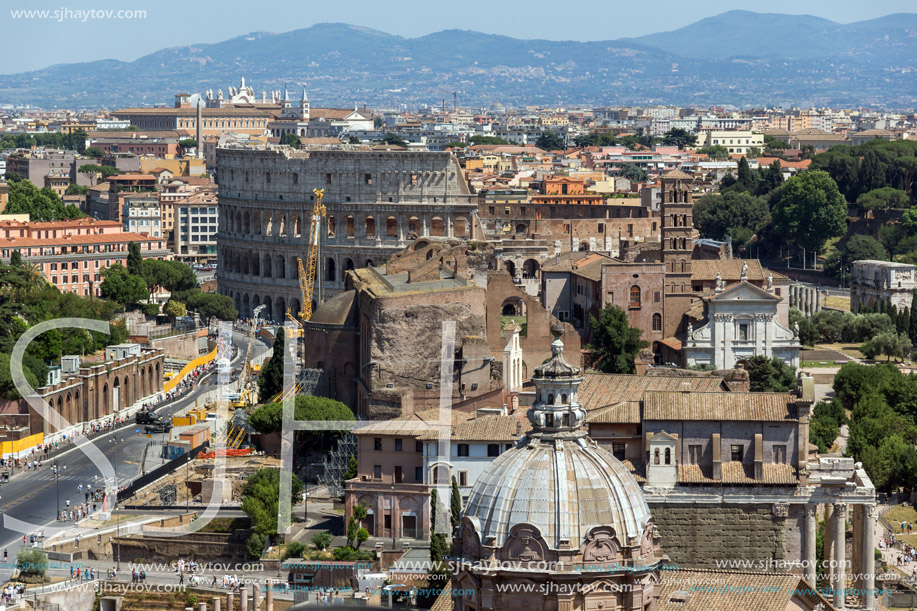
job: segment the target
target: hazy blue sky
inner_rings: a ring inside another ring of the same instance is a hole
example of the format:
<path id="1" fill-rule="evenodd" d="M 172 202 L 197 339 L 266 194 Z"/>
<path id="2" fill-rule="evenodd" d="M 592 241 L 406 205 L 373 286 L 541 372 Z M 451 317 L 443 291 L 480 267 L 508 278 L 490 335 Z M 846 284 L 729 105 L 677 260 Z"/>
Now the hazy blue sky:
<path id="1" fill-rule="evenodd" d="M 0 56 L 0 73 L 21 72 L 60 63 L 111 58 L 130 61 L 160 48 L 187 44 L 215 42 L 253 31 L 282 32 L 311 26 L 316 23 L 334 21 L 370 27 L 394 34 L 413 37 L 451 28 L 467 29 L 522 38 L 601 40 L 635 36 L 678 28 L 703 18 L 737 8 L 780 13 L 806 13 L 845 23 L 873 18 L 896 12 L 913 12 L 917 6 L 913 0 L 807 0 L 772 0 L 762 4 L 738 3 L 733 0 L 666 0 L 635 2 L 631 0 L 580 0 L 570 3 L 545 0 L 271 0 L 258 2 L 235 0 L 1 0 L 0 35 L 4 51 Z M 123 9 L 146 10 L 147 18 L 138 20 L 101 19 L 75 20 L 13 18 L 11 11 L 24 10 L 114 10 Z"/>

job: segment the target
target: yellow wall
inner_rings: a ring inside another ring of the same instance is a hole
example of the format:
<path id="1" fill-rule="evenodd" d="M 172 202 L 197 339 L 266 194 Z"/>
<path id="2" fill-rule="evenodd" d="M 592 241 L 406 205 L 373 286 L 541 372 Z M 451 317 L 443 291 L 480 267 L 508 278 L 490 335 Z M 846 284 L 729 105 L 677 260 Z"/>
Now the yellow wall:
<path id="1" fill-rule="evenodd" d="M 169 392 L 175 388 L 183 379 L 187 375 L 194 369 L 199 366 L 214 360 L 217 354 L 217 350 L 216 348 L 210 353 L 200 357 L 188 363 L 178 374 L 168 381 L 163 384 L 163 392 Z"/>
<path id="2" fill-rule="evenodd" d="M 41 445 L 44 438 L 43 433 L 39 433 L 14 441 L 8 441 L 0 442 L 0 454 L 4 455 L 12 453 L 16 453 Z"/>
<path id="3" fill-rule="evenodd" d="M 141 173 L 148 174 L 153 170 L 157 168 L 163 168 L 169 170 L 176 176 L 199 176 L 206 173 L 206 165 L 203 159 L 194 158 L 176 159 L 165 159 L 150 157 L 141 157 Z"/>

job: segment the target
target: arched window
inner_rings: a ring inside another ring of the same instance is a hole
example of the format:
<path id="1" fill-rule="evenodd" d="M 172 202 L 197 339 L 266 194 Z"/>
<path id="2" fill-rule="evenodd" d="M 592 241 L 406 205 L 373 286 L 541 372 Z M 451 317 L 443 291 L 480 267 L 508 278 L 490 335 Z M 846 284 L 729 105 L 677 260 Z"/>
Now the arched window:
<path id="1" fill-rule="evenodd" d="M 630 307 L 640 307 L 641 303 L 641 291 L 639 286 L 635 285 L 630 288 Z"/>
<path id="2" fill-rule="evenodd" d="M 653 461 L 656 465 L 660 464 L 660 451 L 657 447 L 654 451 L 654 461 Z"/>
<path id="3" fill-rule="evenodd" d="M 554 397 L 553 393 L 552 393 L 548 395 L 548 401 L 547 399 L 548 404 L 553 405 L 554 403 Z"/>
<path id="4" fill-rule="evenodd" d="M 662 331 L 662 316 L 658 313 L 654 313 L 652 319 L 652 331 Z"/>
<path id="5" fill-rule="evenodd" d="M 664 462 L 667 466 L 671 464 L 671 448 L 665 448 L 664 457 Z"/>
<path id="6" fill-rule="evenodd" d="M 568 400 L 568 398 L 567 394 L 562 394 L 561 398 L 562 400 L 562 404 L 567 404 Z"/>

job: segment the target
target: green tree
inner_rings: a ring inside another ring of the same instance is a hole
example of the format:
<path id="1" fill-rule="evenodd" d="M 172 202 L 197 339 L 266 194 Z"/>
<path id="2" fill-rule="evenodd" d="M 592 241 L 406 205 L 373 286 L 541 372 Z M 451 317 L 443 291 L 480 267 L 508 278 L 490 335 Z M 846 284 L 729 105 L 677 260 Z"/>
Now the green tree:
<path id="1" fill-rule="evenodd" d="M 300 136 L 296 134 L 291 133 L 287 133 L 282 136 L 280 140 L 280 144 L 294 147 L 298 147 L 300 140 Z"/>
<path id="2" fill-rule="evenodd" d="M 299 541 L 291 541 L 286 543 L 281 554 L 281 560 L 284 561 L 290 558 L 302 558 L 307 546 Z M 328 533 L 317 533 L 313 538 L 316 536 Z"/>
<path id="3" fill-rule="evenodd" d="M 385 135 L 382 141 L 385 144 L 407 148 L 409 145 L 407 141 L 397 134 L 389 132 L 385 134 Z"/>
<path id="4" fill-rule="evenodd" d="M 273 351 L 272 355 L 262 369 L 258 379 L 259 393 L 259 402 L 264 403 L 270 401 L 282 392 L 283 388 L 283 365 L 285 352 L 284 331 L 282 327 L 278 327 L 273 346 Z"/>
<path id="5" fill-rule="evenodd" d="M 341 483 L 343 489 L 344 486 L 344 482 L 355 478 L 358 474 L 358 462 L 356 456 L 350 456 L 348 462 L 348 467 Z"/>
<path id="6" fill-rule="evenodd" d="M 130 275 L 141 276 L 142 272 L 143 257 L 142 257 L 140 244 L 131 240 L 128 244 L 127 270 Z"/>
<path id="7" fill-rule="evenodd" d="M 902 215 L 901 222 L 903 227 L 909 236 L 917 235 L 917 207 L 913 207 L 904 211 Z"/>
<path id="8" fill-rule="evenodd" d="M 451 521 L 453 533 L 457 533 L 460 525 L 462 510 L 462 503 L 460 490 L 454 474 L 453 473 L 451 480 L 451 494 L 450 505 Z"/>
<path id="9" fill-rule="evenodd" d="M 846 413 L 840 401 L 836 398 L 828 402 L 823 401 L 816 404 L 813 409 L 809 430 L 809 441 L 817 445 L 820 453 L 826 453 L 840 434 L 840 427 L 847 422 Z"/>
<path id="10" fill-rule="evenodd" d="M 355 549 L 359 549 L 360 544 L 368 538 L 368 533 L 361 525 L 362 521 L 368 516 L 368 509 L 363 502 L 353 506 L 351 515 L 348 521 L 346 533 L 347 541 L 347 546 Z M 361 541 L 361 531 L 367 534 Z"/>
<path id="11" fill-rule="evenodd" d="M 861 350 L 867 358 L 873 359 L 881 355 L 885 355 L 887 361 L 893 358 L 905 358 L 910 354 L 912 347 L 911 340 L 906 336 L 898 334 L 894 332 L 887 332 L 876 336 L 862 346 Z"/>
<path id="12" fill-rule="evenodd" d="M 594 147 L 615 146 L 617 142 L 616 138 L 611 134 L 592 132 L 588 134 L 577 136 L 573 139 L 576 146 L 583 147 Z"/>
<path id="13" fill-rule="evenodd" d="M 186 301 L 186 305 L 189 310 L 196 311 L 202 318 L 206 320 L 208 325 L 213 317 L 221 320 L 230 321 L 235 320 L 238 316 L 238 311 L 235 309 L 232 298 L 216 293 L 208 293 L 202 292 L 195 288 L 190 291 L 192 291 Z"/>
<path id="14" fill-rule="evenodd" d="M 248 478 L 242 489 L 242 509 L 250 518 L 253 532 L 260 540 L 250 538 L 247 544 L 250 557 L 260 557 L 266 537 L 277 533 L 280 491 L 280 472 L 276 469 L 260 469 Z M 299 498 L 304 488 L 302 481 L 293 473 L 292 480 L 290 503 Z"/>
<path id="15" fill-rule="evenodd" d="M 649 343 L 641 339 L 642 330 L 630 326 L 626 313 L 620 308 L 608 303 L 599 313 L 599 318 L 590 315 L 589 323 L 592 331 L 593 342 L 586 347 L 591 351 L 593 364 L 599 370 L 606 373 L 635 373 L 635 367 L 634 362 L 641 349 L 647 347 Z"/>
<path id="16" fill-rule="evenodd" d="M 16 559 L 16 566 L 20 573 L 20 580 L 26 583 L 43 583 L 48 580 L 45 576 L 48 566 L 48 557 L 46 553 L 39 549 L 35 548 L 29 549 L 22 549 L 17 552 Z"/>
<path id="17" fill-rule="evenodd" d="M 477 135 L 469 137 L 469 142 L 473 145 L 510 145 L 511 143 L 504 138 L 493 136 L 488 136 Z"/>
<path id="18" fill-rule="evenodd" d="M 320 532 L 313 535 L 311 539 L 312 544 L 319 550 L 323 551 L 327 549 L 331 546 L 333 539 L 331 534 L 327 532 Z"/>
<path id="19" fill-rule="evenodd" d="M 103 149 L 99 147 L 94 146 L 86 148 L 83 154 L 88 157 L 99 159 L 105 157 L 105 153 Z"/>
<path id="20" fill-rule="evenodd" d="M 19 249 L 12 251 L 10 258 L 9 265 L 13 267 L 23 267 L 23 262 Z"/>
<path id="21" fill-rule="evenodd" d="M 827 239 L 843 235 L 846 231 L 846 221 L 847 205 L 836 184 L 827 172 L 815 170 L 790 178 L 778 191 L 778 195 L 772 212 L 775 230 L 793 245 L 804 248 L 809 251 L 820 251 Z"/>
<path id="22" fill-rule="evenodd" d="M 190 149 L 198 147 L 198 143 L 196 139 L 192 138 L 183 138 L 185 139 L 180 139 L 178 143 L 181 148 L 185 149 Z"/>
<path id="23" fill-rule="evenodd" d="M 648 179 L 648 174 L 644 169 L 632 164 L 625 164 L 620 173 L 621 176 L 633 182 L 646 182 Z"/>
<path id="24" fill-rule="evenodd" d="M 770 220 L 768 205 L 764 199 L 745 192 L 728 191 L 718 195 L 704 195 L 694 205 L 693 218 L 703 237 L 720 240 L 728 236 L 732 237 L 734 246 L 741 249 L 750 238 L 763 229 Z"/>
<path id="25" fill-rule="evenodd" d="M 165 305 L 163 309 L 163 313 L 171 318 L 173 321 L 178 318 L 184 317 L 187 313 L 185 305 L 182 303 L 171 298 Z"/>
<path id="26" fill-rule="evenodd" d="M 674 128 L 664 134 L 662 139 L 662 143 L 667 146 L 676 146 L 680 149 L 690 148 L 695 145 L 697 139 L 696 135 L 687 130 L 679 128 Z"/>
<path id="27" fill-rule="evenodd" d="M 28 214 L 31 221 L 54 221 L 75 219 L 85 216 L 78 208 L 72 205 L 64 205 L 57 193 L 47 188 L 39 189 L 29 181 L 25 179 L 9 183 L 8 203 L 3 211 L 6 214 Z"/>
<path id="28" fill-rule="evenodd" d="M 757 179 L 756 175 L 751 169 L 745 156 L 742 156 L 738 164 L 737 177 L 738 185 L 745 191 L 752 193 L 756 192 L 757 184 Z"/>
<path id="29" fill-rule="evenodd" d="M 125 267 L 117 263 L 102 271 L 103 280 L 100 286 L 100 292 L 103 297 L 109 298 L 127 307 L 134 307 L 149 296 L 148 287 L 142 277 L 130 275 Z"/>
<path id="30" fill-rule="evenodd" d="M 728 149 L 721 145 L 713 145 L 708 147 L 704 147 L 697 150 L 697 153 L 707 155 L 710 160 L 728 160 L 730 157 Z"/>
<path id="31" fill-rule="evenodd" d="M 903 190 L 886 187 L 871 190 L 860 195 L 856 200 L 856 204 L 862 214 L 872 210 L 876 210 L 880 211 L 892 208 L 903 208 L 907 206 L 908 202 L 908 194 Z"/>
<path id="32" fill-rule="evenodd" d="M 298 421 L 334 421 L 355 420 L 352 412 L 345 404 L 333 399 L 308 395 L 300 395 L 295 398 L 294 409 L 294 419 Z M 268 433 L 277 432 L 282 429 L 282 403 L 268 403 L 260 406 L 249 416 L 249 424 L 260 433 Z M 270 360 L 262 370 L 262 374 L 270 364 Z M 281 392 L 282 388 L 276 391 L 272 397 Z M 277 344 L 275 339 L 275 349 Z"/>
<path id="33" fill-rule="evenodd" d="M 748 360 L 747 368 L 749 376 L 750 388 L 751 392 L 786 392 L 794 389 L 796 384 L 795 368 L 786 364 L 782 358 L 776 357 L 770 358 L 760 355 L 752 357 Z"/>
<path id="34" fill-rule="evenodd" d="M 791 328 L 798 326 L 799 330 L 799 337 L 800 341 L 803 346 L 812 346 L 817 343 L 820 339 L 818 331 L 814 323 L 809 319 L 799 310 L 795 308 L 789 308 L 789 324 Z"/>
<path id="35" fill-rule="evenodd" d="M 825 264 L 825 271 L 837 277 L 843 274 L 847 277 L 849 269 L 853 262 L 863 260 L 878 260 L 883 261 L 889 258 L 881 243 L 870 235 L 857 234 L 852 236 L 847 240 L 842 249 L 838 249 L 831 254 Z"/>
<path id="36" fill-rule="evenodd" d="M 542 132 L 536 140 L 534 145 L 538 148 L 546 151 L 561 150 L 565 147 L 563 138 L 551 132 Z"/>
<path id="37" fill-rule="evenodd" d="M 87 195 L 90 187 L 74 183 L 70 184 L 65 192 L 66 195 Z"/>

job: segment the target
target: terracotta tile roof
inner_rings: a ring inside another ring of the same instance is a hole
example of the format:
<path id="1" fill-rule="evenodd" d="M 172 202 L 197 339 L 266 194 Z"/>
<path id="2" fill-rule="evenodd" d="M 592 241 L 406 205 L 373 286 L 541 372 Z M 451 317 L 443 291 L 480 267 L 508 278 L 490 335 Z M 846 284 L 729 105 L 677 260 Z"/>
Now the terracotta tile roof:
<path id="1" fill-rule="evenodd" d="M 379 434 L 412 436 L 418 438 L 435 438 L 443 425 L 439 425 L 440 413 L 439 407 L 400 416 L 395 419 L 376 421 L 354 429 L 353 433 L 357 435 Z M 451 423 L 445 424 L 450 428 L 463 421 L 471 418 L 475 415 L 450 409 Z"/>
<path id="2" fill-rule="evenodd" d="M 744 264 L 748 264 L 748 281 L 766 281 L 768 275 L 772 275 L 774 280 L 787 279 L 785 275 L 767 269 L 757 260 L 732 259 L 718 260 L 709 260 L 695 260 L 691 261 L 692 275 L 692 280 L 707 280 L 711 281 L 715 280 L 717 272 L 721 274 L 724 281 L 728 283 L 737 282 L 741 279 L 741 271 Z"/>
<path id="3" fill-rule="evenodd" d="M 485 416 L 473 418 L 452 426 L 452 441 L 476 441 L 513 442 L 517 440 L 526 432 L 531 429 L 531 424 L 522 412 L 518 415 L 496 416 Z M 428 433 L 425 438 L 433 438 L 436 436 Z"/>
<path id="4" fill-rule="evenodd" d="M 578 392 L 580 402 L 586 410 L 590 412 L 626 401 L 641 401 L 647 391 L 676 391 L 688 390 L 692 392 L 715 392 L 723 390 L 722 378 L 711 376 L 644 376 L 620 374 L 586 373 Z"/>
<path id="5" fill-rule="evenodd" d="M 125 108 L 114 111 L 110 114 L 119 118 L 130 115 L 171 116 L 195 117 L 197 110 L 193 108 L 155 107 L 151 108 Z M 228 107 L 224 108 L 201 108 L 202 117 L 223 116 L 229 117 L 244 116 L 251 116 L 266 117 L 270 116 L 270 112 L 253 108 L 239 108 Z M 312 113 L 319 109 L 312 109 Z"/>
<path id="6" fill-rule="evenodd" d="M 812 588 L 799 576 L 785 573 L 765 573 L 746 571 L 687 569 L 679 567 L 677 571 L 664 572 L 661 580 L 658 611 L 785 611 L 789 609 L 815 609 L 820 603 L 825 611 L 832 611 L 836 608 Z M 798 607 L 794 603 L 800 599 L 804 602 Z"/>
<path id="7" fill-rule="evenodd" d="M 0 237 L 0 245 L 17 247 L 17 248 L 33 246 L 42 247 L 85 245 L 130 242 L 163 242 L 164 238 L 128 232 L 115 233 L 80 235 L 68 235 L 57 238 L 24 238 L 14 237 L 6 238 Z M 101 255 L 108 253 L 95 253 Z M 114 256 L 118 253 L 110 253 Z"/>
<path id="8" fill-rule="evenodd" d="M 641 424 L 641 405 L 640 401 L 626 401 L 602 408 L 588 414 L 586 421 L 589 424 Z"/>
<path id="9" fill-rule="evenodd" d="M 430 608 L 430 611 L 453 611 L 454 605 L 451 595 L 452 589 L 452 585 L 451 579 L 442 586 L 442 591 Z"/>
<path id="10" fill-rule="evenodd" d="M 693 180 L 694 177 L 680 170 L 676 169 L 666 173 L 661 176 L 662 178 L 667 179 L 674 179 Z"/>
<path id="11" fill-rule="evenodd" d="M 645 466 L 642 462 L 636 465 L 629 460 L 623 460 L 622 463 L 640 484 L 646 483 L 645 472 Z"/>
<path id="12" fill-rule="evenodd" d="M 611 259 L 604 257 L 599 257 L 588 261 L 584 264 L 575 265 L 575 269 L 572 274 L 597 282 L 601 280 L 602 269 L 603 265 L 611 261 Z"/>
<path id="13" fill-rule="evenodd" d="M 8 228 L 17 227 L 27 227 L 31 229 L 39 230 L 62 229 L 84 227 L 104 228 L 107 227 L 122 227 L 122 224 L 115 221 L 111 221 L 99 220 L 88 217 L 84 217 L 79 219 L 56 221 L 35 221 L 23 222 L 12 220 L 8 220 L 0 221 L 0 227 Z"/>
<path id="14" fill-rule="evenodd" d="M 704 421 L 714 420 L 731 421 L 796 421 L 795 397 L 790 393 L 728 393 L 716 392 L 648 391 L 643 395 L 644 407 L 644 419 L 648 421 L 661 420 L 681 420 Z"/>
<path id="15" fill-rule="evenodd" d="M 718 481 L 712 477 L 712 466 L 706 466 L 683 464 L 678 464 L 678 482 L 686 484 L 715 484 L 784 485 L 798 485 L 798 479 L 793 465 L 787 464 L 762 464 L 762 479 L 753 478 L 753 466 L 737 462 L 727 462 L 722 464 L 721 471 L 722 478 Z"/>

